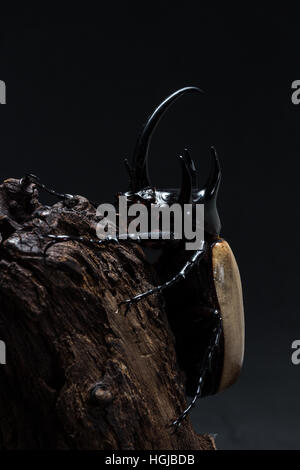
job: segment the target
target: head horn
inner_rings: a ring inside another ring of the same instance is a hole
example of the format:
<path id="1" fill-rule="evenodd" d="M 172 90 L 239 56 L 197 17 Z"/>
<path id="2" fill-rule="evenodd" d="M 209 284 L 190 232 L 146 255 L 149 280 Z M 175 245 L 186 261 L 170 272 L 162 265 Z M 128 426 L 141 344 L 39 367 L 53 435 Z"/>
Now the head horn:
<path id="1" fill-rule="evenodd" d="M 188 93 L 194 92 L 203 93 L 202 89 L 192 86 L 190 87 L 186 87 L 178 90 L 165 99 L 154 111 L 147 120 L 142 129 L 136 144 L 132 160 L 132 173 L 131 190 L 135 192 L 151 185 L 148 173 L 148 164 L 147 160 L 150 142 L 154 131 L 159 122 L 171 105 L 180 97 Z"/>

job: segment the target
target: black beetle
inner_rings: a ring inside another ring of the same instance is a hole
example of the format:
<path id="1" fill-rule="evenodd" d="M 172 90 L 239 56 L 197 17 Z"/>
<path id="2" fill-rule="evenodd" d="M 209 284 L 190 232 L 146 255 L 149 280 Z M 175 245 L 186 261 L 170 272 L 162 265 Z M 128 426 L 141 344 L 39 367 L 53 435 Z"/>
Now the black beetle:
<path id="1" fill-rule="evenodd" d="M 216 150 L 212 148 L 212 168 L 206 184 L 201 190 L 196 187 L 196 171 L 194 163 L 186 149 L 180 159 L 182 170 L 182 183 L 180 189 L 170 190 L 158 190 L 153 187 L 148 176 L 147 160 L 150 141 L 157 124 L 170 106 L 180 97 L 188 93 L 202 93 L 198 87 L 186 87 L 177 91 L 164 100 L 149 117 L 141 132 L 136 145 L 131 165 L 125 161 L 130 178 L 130 186 L 129 191 L 121 195 L 126 197 L 128 205 L 139 203 L 150 207 L 154 205 L 161 207 L 177 202 L 181 205 L 192 203 L 194 208 L 197 204 L 204 204 L 204 239 L 201 249 L 191 252 L 184 249 L 184 240 L 171 240 L 153 239 L 150 232 L 148 240 L 137 239 L 145 245 L 151 243 L 152 247 L 163 248 L 161 256 L 155 266 L 161 281 L 160 285 L 123 302 L 126 314 L 130 306 L 153 294 L 163 292 L 169 322 L 176 339 L 176 351 L 179 365 L 186 375 L 186 393 L 193 397 L 190 404 L 172 424 L 178 427 L 199 397 L 216 393 L 231 385 L 237 378 L 242 367 L 244 348 L 244 318 L 242 292 L 239 270 L 232 252 L 227 242 L 220 237 L 221 226 L 216 204 L 217 196 L 221 178 L 221 170 Z M 47 247 L 63 241 L 76 240 L 85 243 L 101 244 L 110 240 L 93 240 L 65 235 L 51 236 L 51 241 Z M 72 198 L 72 196 L 49 191 L 62 198 Z M 37 182 L 38 186 L 48 190 L 45 186 Z"/>

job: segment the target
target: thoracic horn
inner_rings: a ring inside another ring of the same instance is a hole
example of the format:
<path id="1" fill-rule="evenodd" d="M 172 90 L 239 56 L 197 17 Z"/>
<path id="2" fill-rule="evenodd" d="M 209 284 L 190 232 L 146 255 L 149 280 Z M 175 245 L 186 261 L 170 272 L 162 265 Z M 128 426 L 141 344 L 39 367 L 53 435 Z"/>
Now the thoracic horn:
<path id="1" fill-rule="evenodd" d="M 165 99 L 154 111 L 147 120 L 140 133 L 134 152 L 132 162 L 132 170 L 131 191 L 136 192 L 143 188 L 151 186 L 148 170 L 148 155 L 149 147 L 153 133 L 160 120 L 172 104 L 180 97 L 188 93 L 198 92 L 203 93 L 202 89 L 192 86 L 190 87 L 186 87 L 178 90 Z"/>
<path id="2" fill-rule="evenodd" d="M 182 178 L 181 183 L 181 187 L 177 202 L 181 205 L 188 204 L 192 202 L 192 177 L 189 166 L 189 162 L 187 160 L 185 155 L 185 157 L 179 156 L 180 161 L 181 165 Z"/>
<path id="3" fill-rule="evenodd" d="M 185 160 L 191 174 L 192 183 L 192 187 L 195 188 L 197 187 L 197 173 L 196 169 L 195 164 L 189 153 L 188 149 L 184 149 L 184 154 Z"/>
<path id="4" fill-rule="evenodd" d="M 218 235 L 220 233 L 221 225 L 216 205 L 218 192 L 220 184 L 221 178 L 221 169 L 218 157 L 215 148 L 211 147 L 212 162 L 211 167 L 210 174 L 204 188 L 199 191 L 194 199 L 194 203 L 201 203 L 205 205 L 205 229 L 210 233 Z"/>
<path id="5" fill-rule="evenodd" d="M 205 197 L 207 201 L 210 200 L 214 200 L 216 201 L 220 184 L 221 178 L 221 169 L 217 153 L 214 147 L 211 147 L 212 162 L 211 169 L 209 177 L 205 186 Z"/>

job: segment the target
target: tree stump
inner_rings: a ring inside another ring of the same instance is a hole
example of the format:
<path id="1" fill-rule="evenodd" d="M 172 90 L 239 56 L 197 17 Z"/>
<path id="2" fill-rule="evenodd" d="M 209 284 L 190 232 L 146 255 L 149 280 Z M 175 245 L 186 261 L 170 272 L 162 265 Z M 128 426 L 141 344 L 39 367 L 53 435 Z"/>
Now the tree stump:
<path id="1" fill-rule="evenodd" d="M 119 302 L 147 289 L 155 284 L 155 275 L 141 248 L 133 243 L 108 244 L 97 247 L 89 246 L 73 241 L 63 242 L 50 247 L 45 257 L 44 250 L 49 241 L 48 234 L 65 234 L 95 238 L 96 210 L 86 198 L 79 196 L 61 201 L 51 206 L 41 205 L 36 185 L 26 179 L 7 179 L 0 187 L 0 340 L 5 341 L 7 352 L 6 365 L 0 365 L 0 449 L 60 449 L 153 450 L 215 449 L 212 437 L 196 435 L 188 418 L 175 433 L 170 424 L 185 407 L 184 378 L 177 365 L 173 338 L 160 298 L 155 295 L 132 307 L 126 317 L 122 311 L 116 312 Z"/>

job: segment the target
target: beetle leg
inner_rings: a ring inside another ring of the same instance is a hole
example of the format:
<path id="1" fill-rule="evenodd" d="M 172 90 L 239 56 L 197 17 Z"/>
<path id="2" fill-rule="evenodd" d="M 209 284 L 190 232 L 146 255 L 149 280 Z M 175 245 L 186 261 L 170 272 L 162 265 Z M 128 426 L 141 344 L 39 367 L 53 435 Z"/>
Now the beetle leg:
<path id="1" fill-rule="evenodd" d="M 29 185 L 27 184 L 33 183 L 38 187 L 42 189 L 52 195 L 64 200 L 67 199 L 73 199 L 74 197 L 73 195 L 69 194 L 60 193 L 52 189 L 47 188 L 44 184 L 40 183 L 39 178 L 36 176 L 32 174 L 26 174 L 25 176 L 20 179 L 20 184 L 24 186 Z"/>
<path id="2" fill-rule="evenodd" d="M 181 270 L 167 282 L 135 296 L 130 299 L 120 302 L 119 306 L 126 305 L 125 312 L 125 316 L 127 313 L 131 306 L 132 305 L 137 303 L 143 299 L 148 297 L 154 294 L 160 293 L 164 290 L 172 286 L 184 278 L 193 267 L 203 256 L 205 252 L 205 246 L 204 248 L 195 252 L 191 257 L 185 264 Z"/>
<path id="3" fill-rule="evenodd" d="M 20 183 L 23 187 L 31 183 L 34 183 L 37 187 L 54 196 L 64 201 L 71 201 L 75 203 L 77 203 L 78 199 L 77 197 L 71 194 L 65 193 L 60 193 L 54 190 L 49 188 L 45 185 L 39 181 L 39 179 L 36 175 L 30 174 L 26 174 L 25 176 L 20 179 Z M 98 207 L 100 203 L 93 201 L 90 200 L 90 202 L 94 207 Z"/>
<path id="4" fill-rule="evenodd" d="M 51 240 L 46 246 L 44 250 L 44 256 L 46 256 L 47 252 L 51 246 L 55 245 L 56 244 L 68 241 L 75 241 L 91 246 L 95 246 L 95 245 L 99 246 L 103 244 L 111 242 L 118 243 L 123 240 L 117 237 L 113 237 L 109 236 L 103 239 L 92 239 L 85 237 L 79 236 L 57 235 L 53 235 L 49 234 L 47 238 L 51 238 Z"/>
<path id="5" fill-rule="evenodd" d="M 46 246 L 44 250 L 44 256 L 50 247 L 56 244 L 68 241 L 75 241 L 91 246 L 98 246 L 112 242 L 117 243 L 127 241 L 139 243 L 143 242 L 146 239 L 151 239 L 157 233 L 149 232 L 137 234 L 125 234 L 117 236 L 109 236 L 103 239 L 92 239 L 85 237 L 79 236 L 59 235 L 55 235 L 49 234 L 47 238 L 51 238 L 51 240 Z M 167 233 L 171 240 L 176 239 L 176 235 L 172 231 Z M 166 234 L 166 232 L 159 232 L 159 237 L 161 237 L 156 240 L 161 240 Z"/>
<path id="6" fill-rule="evenodd" d="M 99 246 L 103 244 L 114 243 L 118 243 L 122 241 L 129 241 L 139 243 L 143 242 L 143 236 L 149 235 L 149 239 L 152 233 L 145 233 L 138 235 L 128 235 L 127 239 L 123 236 L 108 236 L 102 239 L 93 239 L 81 236 L 58 235 L 54 235 L 50 234 L 47 237 L 52 239 L 46 246 L 44 250 L 44 256 L 50 247 L 56 244 L 68 241 L 76 241 L 80 243 L 84 244 L 88 246 Z"/>
<path id="7" fill-rule="evenodd" d="M 203 385 L 207 371 L 211 371 L 211 367 L 213 356 L 215 351 L 219 346 L 220 339 L 222 331 L 222 319 L 220 313 L 216 310 L 214 313 L 216 322 L 211 339 L 210 343 L 206 351 L 206 353 L 203 359 L 200 375 L 196 392 L 191 402 L 187 408 L 181 413 L 177 419 L 172 422 L 172 424 L 176 429 L 180 426 L 182 422 L 187 416 L 190 411 L 195 405 L 197 400 L 201 397 L 202 393 Z"/>

